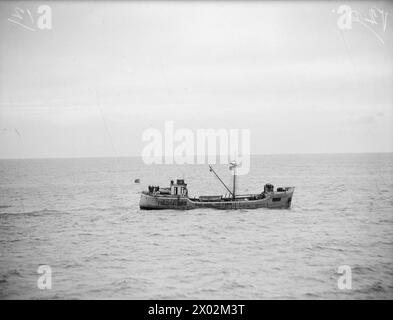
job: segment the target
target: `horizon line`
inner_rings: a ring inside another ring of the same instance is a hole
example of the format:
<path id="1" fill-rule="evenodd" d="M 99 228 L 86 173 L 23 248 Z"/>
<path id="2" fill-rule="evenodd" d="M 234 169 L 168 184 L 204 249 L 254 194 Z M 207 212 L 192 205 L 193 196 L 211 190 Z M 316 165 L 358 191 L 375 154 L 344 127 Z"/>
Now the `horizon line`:
<path id="1" fill-rule="evenodd" d="M 0 157 L 0 161 L 3 160 L 43 160 L 70 159 L 97 159 L 116 158 L 114 159 L 121 158 L 143 158 L 139 155 L 132 155 L 110 156 L 102 156 L 77 156 L 55 157 L 23 157 L 19 158 L 5 157 L 6 158 Z M 281 155 L 285 156 L 296 155 L 349 155 L 372 154 L 392 154 L 393 151 L 380 151 L 376 152 L 311 152 L 289 153 L 260 153 L 250 154 L 250 156 L 272 156 Z"/>

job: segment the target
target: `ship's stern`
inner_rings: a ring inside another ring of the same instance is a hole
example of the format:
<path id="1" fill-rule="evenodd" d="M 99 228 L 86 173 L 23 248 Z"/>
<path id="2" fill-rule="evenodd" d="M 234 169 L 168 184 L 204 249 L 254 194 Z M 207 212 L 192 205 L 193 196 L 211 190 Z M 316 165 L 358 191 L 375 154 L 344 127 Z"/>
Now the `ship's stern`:
<path id="1" fill-rule="evenodd" d="M 154 210 L 159 209 L 157 198 L 151 195 L 144 192 L 142 192 L 140 197 L 139 208 L 143 210 Z"/>

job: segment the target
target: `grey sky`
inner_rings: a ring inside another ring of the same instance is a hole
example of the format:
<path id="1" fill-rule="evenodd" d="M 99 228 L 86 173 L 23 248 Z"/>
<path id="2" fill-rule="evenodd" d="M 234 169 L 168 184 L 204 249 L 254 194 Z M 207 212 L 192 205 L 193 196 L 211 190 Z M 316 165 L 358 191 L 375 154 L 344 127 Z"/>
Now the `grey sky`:
<path id="1" fill-rule="evenodd" d="M 42 2 L 8 2 L 0 1 L 0 158 L 109 156 L 140 155 L 143 145 L 141 138 L 143 130 L 152 127 L 163 129 L 165 120 L 175 120 L 175 128 L 246 128 L 251 130 L 251 153 L 270 153 L 393 152 L 393 147 L 393 43 L 393 2 L 323 2 L 232 1 L 228 2 L 104 2 L 48 2 L 53 12 L 53 30 L 27 30 L 9 21 L 15 7 L 29 8 L 33 13 Z M 337 25 L 339 4 L 346 4 L 365 15 L 372 6 L 389 12 L 385 32 L 380 20 L 372 28 L 383 38 L 384 44 L 364 25 L 354 21 L 352 30 L 340 30 Z"/>

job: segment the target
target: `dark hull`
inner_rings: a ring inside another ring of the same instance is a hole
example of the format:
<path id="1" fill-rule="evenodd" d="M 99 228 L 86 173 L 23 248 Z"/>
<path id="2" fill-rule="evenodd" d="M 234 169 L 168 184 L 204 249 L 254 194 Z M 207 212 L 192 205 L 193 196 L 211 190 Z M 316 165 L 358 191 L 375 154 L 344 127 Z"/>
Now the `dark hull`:
<path id="1" fill-rule="evenodd" d="M 247 209 L 268 208 L 289 209 L 291 204 L 294 188 L 290 187 L 285 192 L 274 192 L 266 194 L 264 198 L 254 199 L 257 195 L 252 196 L 248 198 L 244 197 L 233 200 L 224 199 L 220 201 L 200 201 L 197 199 L 191 199 L 187 197 L 164 195 L 155 195 L 147 193 L 142 193 L 140 200 L 140 208 L 144 210 L 161 210 L 165 209 L 188 210 L 198 208 L 209 208 L 225 210 Z"/>

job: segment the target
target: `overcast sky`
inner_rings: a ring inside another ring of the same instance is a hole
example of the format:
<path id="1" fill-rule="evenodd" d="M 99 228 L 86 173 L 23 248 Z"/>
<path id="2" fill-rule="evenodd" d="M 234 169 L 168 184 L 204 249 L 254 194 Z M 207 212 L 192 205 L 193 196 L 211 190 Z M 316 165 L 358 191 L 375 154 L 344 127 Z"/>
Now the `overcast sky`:
<path id="1" fill-rule="evenodd" d="M 142 131 L 152 126 L 163 131 L 165 120 L 173 120 L 176 128 L 251 129 L 251 150 L 253 154 L 286 153 L 393 152 L 393 7 L 392 2 L 323 2 L 234 1 L 228 2 L 135 2 L 119 1 L 77 2 L 47 2 L 52 9 L 53 29 L 32 31 L 9 21 L 16 7 L 30 10 L 35 19 L 37 7 L 44 2 L 8 2 L 0 1 L 0 158 L 124 156 L 140 155 L 144 145 Z M 376 7 L 388 13 L 385 32 L 381 18 L 371 28 L 355 21 L 351 30 L 340 30 L 337 25 L 339 4 L 349 4 L 353 9 L 367 15 L 370 8 Z"/>

